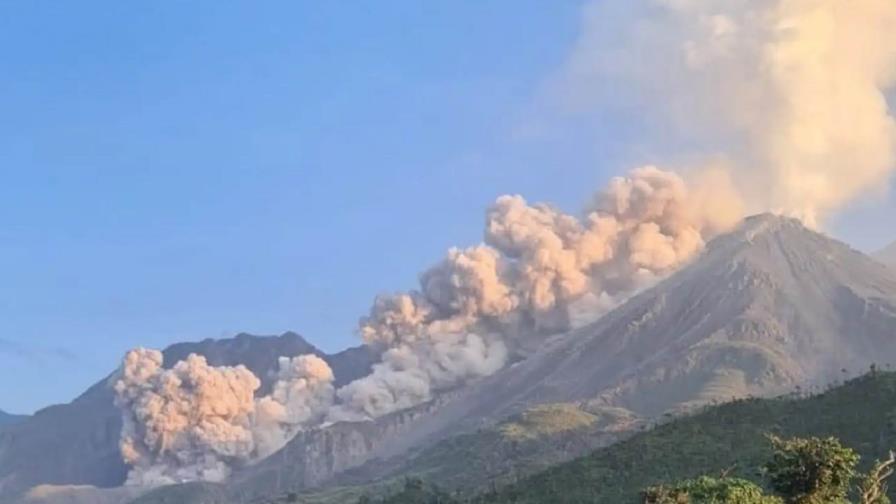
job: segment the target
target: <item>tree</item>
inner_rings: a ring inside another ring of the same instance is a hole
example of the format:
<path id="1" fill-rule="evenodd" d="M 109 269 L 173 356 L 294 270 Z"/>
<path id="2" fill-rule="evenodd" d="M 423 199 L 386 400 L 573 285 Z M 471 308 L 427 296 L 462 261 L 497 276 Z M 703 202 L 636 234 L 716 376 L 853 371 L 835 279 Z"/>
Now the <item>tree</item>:
<path id="1" fill-rule="evenodd" d="M 772 488 L 783 497 L 786 504 L 845 504 L 851 481 L 855 475 L 855 467 L 860 457 L 852 450 L 842 446 L 836 438 L 798 438 L 783 440 L 774 436 L 770 436 L 774 451 L 773 458 L 763 467 Z"/>
<path id="2" fill-rule="evenodd" d="M 693 480 L 688 480 L 672 485 L 662 485 L 651 487 L 642 492 L 642 503 L 647 504 L 849 504 L 850 483 L 856 476 L 855 468 L 859 458 L 854 451 L 841 445 L 836 438 L 795 438 L 786 440 L 769 435 L 773 448 L 773 457 L 763 468 L 770 482 L 770 487 L 779 495 L 775 496 L 765 495 L 760 487 L 749 481 L 727 477 L 728 470 L 718 478 L 704 476 Z M 886 460 L 876 462 L 852 493 L 859 498 L 858 504 L 889 504 L 886 481 L 896 470 L 896 455 L 892 451 Z"/>
<path id="3" fill-rule="evenodd" d="M 896 463 L 896 457 L 891 450 L 888 459 L 881 461 L 877 461 L 868 474 L 864 477 L 860 487 L 860 495 L 861 499 L 860 504 L 890 504 L 890 499 L 886 496 L 887 488 L 886 479 L 890 477 L 894 471 L 893 463 Z"/>
<path id="4" fill-rule="evenodd" d="M 782 504 L 781 498 L 764 495 L 762 489 L 752 482 L 736 478 L 715 478 L 704 476 L 693 480 L 688 480 L 673 486 L 657 486 L 649 488 L 642 493 L 643 504 Z"/>

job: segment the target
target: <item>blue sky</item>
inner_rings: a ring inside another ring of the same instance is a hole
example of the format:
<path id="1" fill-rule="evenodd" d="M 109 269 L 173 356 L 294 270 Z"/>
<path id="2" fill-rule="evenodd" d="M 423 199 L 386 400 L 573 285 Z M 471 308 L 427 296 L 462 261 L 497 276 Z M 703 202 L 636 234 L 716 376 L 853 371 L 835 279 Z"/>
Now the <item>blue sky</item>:
<path id="1" fill-rule="evenodd" d="M 293 329 L 330 352 L 356 343 L 354 327 L 376 293 L 411 288 L 419 271 L 442 256 L 448 247 L 479 242 L 484 209 L 499 193 L 518 193 L 575 211 L 609 177 L 648 157 L 627 119 L 558 126 L 546 135 L 519 135 L 551 76 L 564 62 L 580 26 L 581 1 L 510 0 L 474 2 L 410 1 L 342 2 L 76 2 L 21 1 L 0 3 L 0 339 L 0 408 L 23 413 L 71 398 L 113 369 L 125 349 L 248 332 L 267 335 Z M 895 213 L 878 205 L 842 216 L 831 232 L 863 248 L 873 249 L 890 240 L 884 218 Z"/>

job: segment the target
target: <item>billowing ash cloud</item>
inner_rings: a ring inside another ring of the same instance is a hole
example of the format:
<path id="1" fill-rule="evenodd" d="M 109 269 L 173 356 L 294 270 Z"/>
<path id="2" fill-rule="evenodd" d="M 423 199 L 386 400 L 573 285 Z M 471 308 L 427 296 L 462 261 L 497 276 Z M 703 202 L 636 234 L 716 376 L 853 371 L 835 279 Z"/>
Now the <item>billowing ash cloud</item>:
<path id="1" fill-rule="evenodd" d="M 307 423 L 318 421 L 330 406 L 333 397 L 332 372 L 324 361 L 313 355 L 279 359 L 280 369 L 271 395 L 256 399 L 254 394 L 260 385 L 259 379 L 244 366 L 228 367 L 210 367 L 204 357 L 193 354 L 166 370 L 162 368 L 163 356 L 158 350 L 136 349 L 126 354 L 114 385 L 117 406 L 122 410 L 124 420 L 120 446 L 124 461 L 133 467 L 127 477 L 130 485 L 154 485 L 196 480 L 221 481 L 229 475 L 231 466 L 266 456 L 280 447 Z"/>
<path id="2" fill-rule="evenodd" d="M 202 356 L 192 355 L 169 370 L 162 369 L 162 354 L 156 350 L 137 349 L 128 353 L 123 362 L 120 379 L 115 383 L 116 403 L 124 412 L 124 424 L 120 448 L 125 461 L 133 466 L 128 482 L 134 484 L 196 480 L 220 481 L 229 474 L 228 461 L 248 458 L 254 449 L 251 420 L 254 409 L 254 393 L 261 383 L 246 367 L 210 367 Z"/>
<path id="3" fill-rule="evenodd" d="M 644 167 L 611 181 L 608 188 L 598 193 L 582 216 L 568 215 L 546 204 L 529 205 L 521 196 L 501 196 L 486 214 L 485 244 L 463 250 L 451 249 L 444 260 L 421 274 L 419 291 L 377 297 L 369 315 L 361 320 L 360 332 L 366 344 L 386 350 L 371 374 L 336 391 L 340 404 L 330 412 L 329 420 L 373 418 L 430 400 L 434 392 L 453 388 L 470 380 L 490 375 L 505 366 L 509 358 L 544 337 L 596 319 L 623 299 L 681 265 L 701 250 L 707 239 L 735 222 L 743 214 L 738 198 L 722 174 L 707 170 L 691 176 L 692 190 L 681 176 L 653 167 Z M 711 181 L 712 191 L 702 187 Z"/>
<path id="4" fill-rule="evenodd" d="M 665 131 L 685 129 L 690 144 L 700 144 L 706 153 L 725 155 L 753 210 L 770 210 L 801 217 L 808 225 L 822 225 L 826 217 L 854 200 L 887 188 L 896 162 L 896 126 L 885 96 L 896 82 L 896 2 L 885 0 L 637 0 L 623 3 L 593 2 L 586 11 L 583 33 L 558 87 L 570 110 L 577 112 L 627 99 Z"/>

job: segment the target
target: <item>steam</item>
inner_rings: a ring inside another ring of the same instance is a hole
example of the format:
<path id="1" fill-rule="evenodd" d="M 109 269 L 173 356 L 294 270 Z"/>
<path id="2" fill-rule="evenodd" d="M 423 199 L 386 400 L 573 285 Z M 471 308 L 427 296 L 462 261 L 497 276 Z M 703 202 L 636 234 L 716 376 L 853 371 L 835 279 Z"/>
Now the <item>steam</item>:
<path id="1" fill-rule="evenodd" d="M 278 449 L 306 424 L 319 420 L 332 401 L 332 372 L 322 359 L 312 355 L 280 359 L 278 376 L 271 395 L 256 400 L 255 393 L 262 382 L 244 366 L 228 367 L 210 367 L 204 357 L 192 354 L 169 369 L 162 369 L 163 355 L 157 350 L 135 349 L 126 354 L 114 386 L 116 394 L 115 404 L 124 412 L 120 447 L 124 461 L 132 466 L 127 483 L 131 485 L 156 485 L 198 480 L 222 481 L 229 475 L 231 466 L 266 456 Z"/>

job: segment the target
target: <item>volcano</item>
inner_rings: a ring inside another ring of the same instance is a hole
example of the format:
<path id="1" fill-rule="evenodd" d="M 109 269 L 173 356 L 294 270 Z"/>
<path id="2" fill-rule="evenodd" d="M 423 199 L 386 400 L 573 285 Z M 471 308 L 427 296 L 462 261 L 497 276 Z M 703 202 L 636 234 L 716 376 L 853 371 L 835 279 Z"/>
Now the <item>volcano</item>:
<path id="1" fill-rule="evenodd" d="M 712 240 L 695 262 L 631 299 L 591 325 L 549 338 L 535 354 L 463 389 L 448 393 L 421 407 L 362 424 L 343 424 L 304 433 L 275 455 L 235 478 L 242 489 L 277 487 L 278 482 L 303 482 L 306 487 L 324 485 L 334 476 L 356 465 L 376 466 L 380 461 L 411 457 L 415 451 L 446 438 L 480 429 L 539 404 L 571 403 L 647 419 L 689 410 L 706 404 L 750 396 L 769 396 L 831 384 L 866 371 L 872 365 L 896 365 L 896 272 L 843 243 L 809 229 L 795 219 L 765 214 L 746 219 L 736 230 Z"/>
<path id="2" fill-rule="evenodd" d="M 383 474 L 369 469 L 397 459 L 407 460 L 442 440 L 488 427 L 541 404 L 572 404 L 590 411 L 613 411 L 616 417 L 649 419 L 691 410 L 706 404 L 750 396 L 772 396 L 800 389 L 811 390 L 863 373 L 871 366 L 896 365 L 896 271 L 836 240 L 803 226 L 798 220 L 766 214 L 745 219 L 738 228 L 711 241 L 691 264 L 637 295 L 590 325 L 546 339 L 538 350 L 489 377 L 441 395 L 423 405 L 366 422 L 334 424 L 304 431 L 271 457 L 235 472 L 228 486 L 184 486 L 194 494 L 244 498 L 328 486 L 350 470 L 357 481 Z M 274 356 L 236 352 L 240 344 L 210 344 L 202 351 L 218 362 L 264 368 Z M 119 461 L 115 474 L 73 474 L 65 483 L 113 484 L 123 476 Z M 108 414 L 104 424 L 85 420 L 83 429 L 105 425 L 104 438 L 115 439 L 117 425 Z M 100 405 L 93 414 L 107 413 L 103 383 L 87 394 Z M 369 368 L 369 360 L 347 366 L 341 377 L 359 376 Z M 4 434 L 7 446 L 38 448 L 33 441 Z M 192 346 L 173 346 L 166 354 L 167 361 L 195 350 Z M 0 457 L 0 478 L 9 473 L 10 460 Z M 178 488 L 160 489 L 160 503 Z M 52 452 L 53 441 L 44 436 L 41 446 Z M 42 483 L 38 477 L 26 472 L 27 482 Z M 150 493 L 139 502 L 155 502 Z"/>

